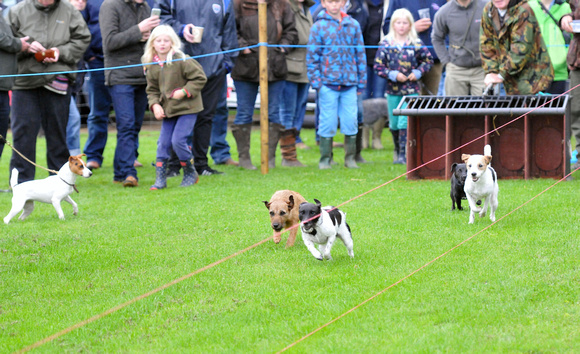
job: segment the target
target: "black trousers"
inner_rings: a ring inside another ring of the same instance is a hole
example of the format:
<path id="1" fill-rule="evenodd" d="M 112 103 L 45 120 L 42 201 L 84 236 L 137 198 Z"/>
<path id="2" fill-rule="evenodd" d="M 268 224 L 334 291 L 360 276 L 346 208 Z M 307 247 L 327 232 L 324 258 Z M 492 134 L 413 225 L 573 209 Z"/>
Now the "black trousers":
<path id="1" fill-rule="evenodd" d="M 226 79 L 226 71 L 224 70 L 209 78 L 201 92 L 204 109 L 198 113 L 197 119 L 192 132 L 192 152 L 194 160 L 194 165 L 197 171 L 201 171 L 208 166 L 208 156 L 212 127 L 212 123 L 218 102 L 222 97 L 221 92 Z M 169 168 L 178 170 L 180 167 L 179 160 L 172 150 L 168 164 Z"/>
<path id="2" fill-rule="evenodd" d="M 57 94 L 41 87 L 29 90 L 14 90 L 12 94 L 12 118 L 11 125 L 14 148 L 32 161 L 36 162 L 36 149 L 37 137 L 42 126 L 45 134 L 47 147 L 47 167 L 57 171 L 68 161 L 69 153 L 66 142 L 66 128 L 68 120 L 71 96 L 70 89 L 66 95 Z M 15 167 L 19 172 L 18 183 L 35 179 L 35 166 L 22 158 L 17 153 L 13 153 L 10 163 L 10 172 Z"/>

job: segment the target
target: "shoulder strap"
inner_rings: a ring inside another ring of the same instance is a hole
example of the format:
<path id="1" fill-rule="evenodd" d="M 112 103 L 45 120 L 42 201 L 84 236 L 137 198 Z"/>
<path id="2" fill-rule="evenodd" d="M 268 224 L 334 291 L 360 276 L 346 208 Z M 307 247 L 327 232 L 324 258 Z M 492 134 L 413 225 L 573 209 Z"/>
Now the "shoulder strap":
<path id="1" fill-rule="evenodd" d="M 556 20 L 556 19 L 549 11 L 540 0 L 538 2 L 542 9 L 556 24 L 559 29 L 559 21 Z"/>

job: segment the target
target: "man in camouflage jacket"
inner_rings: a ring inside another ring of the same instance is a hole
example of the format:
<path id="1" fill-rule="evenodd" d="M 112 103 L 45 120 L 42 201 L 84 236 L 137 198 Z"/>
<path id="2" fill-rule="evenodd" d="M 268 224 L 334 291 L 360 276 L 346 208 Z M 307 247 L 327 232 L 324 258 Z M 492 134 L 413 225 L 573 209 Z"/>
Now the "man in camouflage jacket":
<path id="1" fill-rule="evenodd" d="M 507 94 L 514 95 L 532 95 L 545 90 L 550 86 L 554 76 L 553 68 L 536 19 L 532 10 L 527 2 L 523 0 L 492 0 L 484 9 L 480 34 L 480 49 L 484 70 L 486 74 L 484 82 L 486 86 L 495 83 L 503 83 Z"/>

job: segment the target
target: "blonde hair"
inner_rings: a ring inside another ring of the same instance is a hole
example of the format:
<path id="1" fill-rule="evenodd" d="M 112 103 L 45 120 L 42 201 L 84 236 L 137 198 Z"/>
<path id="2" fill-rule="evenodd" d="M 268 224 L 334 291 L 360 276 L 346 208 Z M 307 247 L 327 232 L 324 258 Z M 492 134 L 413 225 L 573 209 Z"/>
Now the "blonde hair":
<path id="1" fill-rule="evenodd" d="M 406 38 L 414 45 L 418 39 L 418 35 L 415 29 L 414 24 L 414 20 L 412 15 L 410 11 L 405 8 L 401 8 L 394 11 L 391 17 L 389 29 L 387 36 L 391 38 L 395 38 L 395 32 L 393 28 L 395 21 L 399 19 L 405 19 L 409 22 L 410 26 L 410 30 Z"/>
<path id="2" fill-rule="evenodd" d="M 180 39 L 171 26 L 165 25 L 158 25 L 152 32 L 145 45 L 145 50 L 143 55 L 141 58 L 141 62 L 144 64 L 153 63 L 153 58 L 156 54 L 153 44 L 155 39 L 163 35 L 167 35 L 169 37 L 172 44 L 171 49 L 168 53 L 166 59 L 166 65 L 170 65 L 172 60 L 175 58 L 181 58 L 185 57 L 184 53 L 180 49 L 182 44 Z M 145 66 L 146 71 L 147 66 Z"/>

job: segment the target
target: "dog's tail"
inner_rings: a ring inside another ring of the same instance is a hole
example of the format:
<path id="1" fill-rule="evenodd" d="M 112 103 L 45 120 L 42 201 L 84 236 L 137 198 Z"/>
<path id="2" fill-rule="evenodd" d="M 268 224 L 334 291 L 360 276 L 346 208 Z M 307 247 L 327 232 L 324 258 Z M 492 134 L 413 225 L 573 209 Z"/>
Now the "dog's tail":
<path id="1" fill-rule="evenodd" d="M 488 143 L 486 146 L 485 144 L 484 151 L 484 156 L 492 156 L 491 153 L 491 147 Z"/>
<path id="2" fill-rule="evenodd" d="M 15 168 L 13 168 L 10 180 L 10 184 L 11 188 L 14 188 L 18 183 L 18 177 L 19 173 L 17 169 Z"/>

